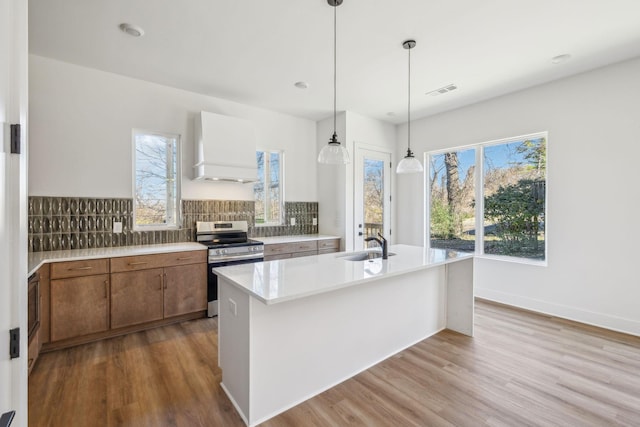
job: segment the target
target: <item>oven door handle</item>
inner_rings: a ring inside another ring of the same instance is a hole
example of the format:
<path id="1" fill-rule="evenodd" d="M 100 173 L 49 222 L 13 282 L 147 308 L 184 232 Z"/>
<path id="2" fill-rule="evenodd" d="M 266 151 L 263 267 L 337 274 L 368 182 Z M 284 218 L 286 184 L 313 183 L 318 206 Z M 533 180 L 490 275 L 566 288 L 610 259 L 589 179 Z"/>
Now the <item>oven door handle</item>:
<path id="1" fill-rule="evenodd" d="M 252 254 L 235 256 L 222 257 L 213 259 L 209 258 L 209 264 L 215 266 L 216 263 L 221 262 L 225 262 L 238 260 L 255 259 L 257 263 L 263 261 L 263 254 L 257 253 Z"/>

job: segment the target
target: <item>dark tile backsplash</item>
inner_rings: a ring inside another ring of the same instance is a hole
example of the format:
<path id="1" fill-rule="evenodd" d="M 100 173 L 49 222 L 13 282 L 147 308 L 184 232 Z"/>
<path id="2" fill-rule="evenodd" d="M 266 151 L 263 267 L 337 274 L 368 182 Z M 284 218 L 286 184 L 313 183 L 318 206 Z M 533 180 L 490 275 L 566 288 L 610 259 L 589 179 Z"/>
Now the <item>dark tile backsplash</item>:
<path id="1" fill-rule="evenodd" d="M 30 196 L 28 204 L 28 247 L 30 252 L 57 250 L 110 247 L 194 241 L 196 221 L 245 220 L 249 223 L 249 236 L 254 237 L 305 234 L 317 234 L 318 226 L 313 224 L 313 219 L 318 217 L 318 202 L 285 202 L 285 224 L 290 224 L 290 218 L 296 218 L 296 225 L 268 226 L 255 226 L 255 216 L 254 201 L 208 200 L 185 200 L 181 201 L 182 217 L 182 228 L 175 230 L 151 231 L 133 231 L 133 200 L 128 199 L 51 197 Z M 114 221 L 123 222 L 123 233 L 112 233 L 112 225 Z"/>

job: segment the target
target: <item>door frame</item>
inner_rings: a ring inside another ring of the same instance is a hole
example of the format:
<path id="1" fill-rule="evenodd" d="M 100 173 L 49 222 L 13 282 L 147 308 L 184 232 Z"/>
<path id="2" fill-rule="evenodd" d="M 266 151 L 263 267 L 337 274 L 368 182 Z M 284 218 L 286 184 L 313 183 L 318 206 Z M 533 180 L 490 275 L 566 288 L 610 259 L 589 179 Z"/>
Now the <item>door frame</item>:
<path id="1" fill-rule="evenodd" d="M 27 387 L 28 380 L 27 285 L 27 184 L 28 128 L 27 124 L 28 102 L 28 2 L 21 0 L 0 1 L 0 49 L 3 53 L 0 59 L 0 125 L 1 129 L 0 174 L 0 246 L 0 256 L 2 264 L 0 268 L 0 378 L 0 414 L 16 410 L 12 426 L 27 426 L 28 396 Z M 19 358 L 9 359 L 8 329 L 20 328 Z M 11 124 L 20 124 L 21 154 L 11 154 L 9 131 Z"/>
<path id="2" fill-rule="evenodd" d="M 353 250 L 361 250 L 365 248 L 363 237 L 358 235 L 360 231 L 359 224 L 364 224 L 364 211 L 360 212 L 359 203 L 362 198 L 360 193 L 362 188 L 362 164 L 366 153 L 374 153 L 380 156 L 385 163 L 385 167 L 384 184 L 385 188 L 384 205 L 383 234 L 386 239 L 391 241 L 392 227 L 392 207 L 393 185 L 393 152 L 383 147 L 360 143 L 356 143 L 354 147 L 353 188 L 353 233 L 352 238 L 354 243 Z"/>

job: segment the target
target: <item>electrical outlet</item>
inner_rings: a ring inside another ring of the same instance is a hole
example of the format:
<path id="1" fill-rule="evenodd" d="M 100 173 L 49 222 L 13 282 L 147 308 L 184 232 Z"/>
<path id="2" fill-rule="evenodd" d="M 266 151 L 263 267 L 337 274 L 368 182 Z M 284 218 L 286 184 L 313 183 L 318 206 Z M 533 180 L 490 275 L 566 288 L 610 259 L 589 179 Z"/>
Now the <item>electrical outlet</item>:
<path id="1" fill-rule="evenodd" d="M 312 221 L 312 225 L 315 226 L 319 225 L 318 224 L 318 219 L 314 217 Z"/>
<path id="2" fill-rule="evenodd" d="M 113 232 L 116 233 L 122 233 L 123 229 L 123 227 L 122 222 L 113 221 Z"/>
<path id="3" fill-rule="evenodd" d="M 229 298 L 228 301 L 228 307 L 230 312 L 235 316 L 237 316 L 237 304 L 233 299 Z"/>
<path id="4" fill-rule="evenodd" d="M 295 226 L 296 224 L 296 219 L 294 218 L 290 218 L 290 224 L 291 226 Z"/>

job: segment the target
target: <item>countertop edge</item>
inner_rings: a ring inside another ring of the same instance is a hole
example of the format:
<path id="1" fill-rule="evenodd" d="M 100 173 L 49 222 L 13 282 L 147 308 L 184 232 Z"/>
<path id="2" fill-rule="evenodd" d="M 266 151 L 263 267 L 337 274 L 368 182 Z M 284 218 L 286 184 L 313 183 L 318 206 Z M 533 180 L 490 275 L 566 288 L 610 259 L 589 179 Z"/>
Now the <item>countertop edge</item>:
<path id="1" fill-rule="evenodd" d="M 271 305 L 313 296 L 335 291 L 383 279 L 441 266 L 474 258 L 474 254 L 469 254 L 453 259 L 447 259 L 443 261 L 431 263 L 431 264 L 413 267 L 400 271 L 389 272 L 382 275 L 360 279 L 352 281 L 342 282 L 336 284 L 325 288 L 317 289 L 285 297 L 267 299 L 249 289 L 223 273 L 217 272 L 238 289 L 266 305 Z"/>
<path id="2" fill-rule="evenodd" d="M 28 277 L 34 273 L 45 264 L 49 263 L 71 261 L 90 259 L 113 258 L 141 255 L 147 255 L 198 250 L 207 250 L 208 248 L 200 243 L 192 242 L 182 242 L 180 243 L 174 243 L 150 245 L 123 246 L 111 248 L 80 249 L 77 253 L 73 253 L 73 250 L 35 252 L 29 253 Z"/>

